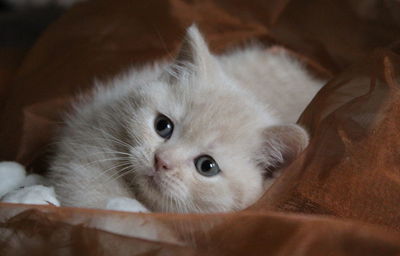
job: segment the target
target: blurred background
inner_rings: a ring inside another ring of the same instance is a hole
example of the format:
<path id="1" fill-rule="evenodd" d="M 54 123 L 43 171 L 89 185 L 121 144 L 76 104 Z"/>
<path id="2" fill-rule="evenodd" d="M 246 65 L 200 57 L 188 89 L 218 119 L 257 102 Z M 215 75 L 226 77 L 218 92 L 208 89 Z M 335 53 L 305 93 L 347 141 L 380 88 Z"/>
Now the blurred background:
<path id="1" fill-rule="evenodd" d="M 10 72 L 12 73 L 19 65 L 23 58 L 45 28 L 55 20 L 63 13 L 65 9 L 59 6 L 53 5 L 46 5 L 38 7 L 29 6 L 18 6 L 12 5 L 7 1 L 2 0 L 0 3 L 0 68 L 1 66 L 0 75 L 1 73 L 0 80 L 2 81 L 11 75 Z"/>

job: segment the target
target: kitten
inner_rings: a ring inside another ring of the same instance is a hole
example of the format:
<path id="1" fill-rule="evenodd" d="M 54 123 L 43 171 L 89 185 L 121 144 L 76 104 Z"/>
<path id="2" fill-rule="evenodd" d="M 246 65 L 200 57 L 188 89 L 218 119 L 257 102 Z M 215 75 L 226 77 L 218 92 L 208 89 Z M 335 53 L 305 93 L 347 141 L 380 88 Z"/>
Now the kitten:
<path id="1" fill-rule="evenodd" d="M 140 202 L 144 211 L 169 212 L 220 212 L 240 210 L 255 202 L 272 183 L 280 166 L 290 163 L 308 143 L 308 136 L 305 130 L 293 123 L 320 87 L 320 82 L 310 77 L 297 62 L 283 54 L 272 54 L 255 47 L 217 57 L 211 54 L 201 34 L 195 26 L 191 26 L 188 30 L 178 55 L 172 63 L 157 63 L 139 69 L 134 68 L 104 84 L 97 84 L 97 88 L 91 96 L 76 103 L 74 112 L 69 115 L 58 139 L 55 156 L 51 164 L 50 178 L 62 205 L 83 207 L 106 208 L 116 198 L 128 198 Z"/>

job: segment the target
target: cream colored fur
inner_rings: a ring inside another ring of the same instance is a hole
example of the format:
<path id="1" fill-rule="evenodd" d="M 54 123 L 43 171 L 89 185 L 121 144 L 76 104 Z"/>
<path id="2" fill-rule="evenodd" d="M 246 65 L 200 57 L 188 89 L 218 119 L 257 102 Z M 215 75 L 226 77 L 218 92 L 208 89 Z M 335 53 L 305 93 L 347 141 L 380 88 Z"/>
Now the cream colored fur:
<path id="1" fill-rule="evenodd" d="M 197 28 L 193 25 L 188 30 L 177 59 L 171 63 L 157 63 L 140 68 L 133 68 L 109 81 L 96 84 L 97 88 L 91 96 L 79 100 L 75 105 L 75 110 L 69 115 L 58 139 L 56 154 L 51 164 L 51 179 L 62 205 L 73 206 L 103 208 L 114 198 L 126 197 L 136 199 L 151 211 L 174 212 L 222 212 L 242 209 L 255 202 L 272 183 L 277 172 L 267 178 L 265 173 L 290 162 L 308 143 L 307 133 L 299 126 L 292 124 L 320 87 L 321 82 L 314 79 L 294 60 L 282 53 L 273 54 L 256 47 L 240 50 L 221 56 L 212 55 Z M 211 177 L 202 176 L 196 170 L 193 159 L 203 154 L 208 154 L 216 160 L 222 171 L 218 175 Z M 154 120 L 159 113 L 168 116 L 176 126 L 170 139 L 164 140 L 154 131 Z M 160 154 L 175 166 L 171 171 L 154 172 L 154 153 Z"/>

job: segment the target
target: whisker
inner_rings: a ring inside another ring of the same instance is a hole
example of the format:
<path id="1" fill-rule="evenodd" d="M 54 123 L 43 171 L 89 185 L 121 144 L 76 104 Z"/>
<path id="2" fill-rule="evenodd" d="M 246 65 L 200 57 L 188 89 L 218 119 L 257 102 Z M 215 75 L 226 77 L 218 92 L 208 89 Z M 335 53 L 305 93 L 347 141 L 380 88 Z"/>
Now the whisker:
<path id="1" fill-rule="evenodd" d="M 109 180 L 105 181 L 104 184 L 108 183 L 109 182 L 117 180 L 130 173 L 132 173 L 128 170 L 131 169 L 131 166 L 127 166 L 129 167 L 126 167 L 121 170 L 117 173 L 116 172 L 117 176 L 115 176 L 115 174 L 111 176 Z"/>
<path id="2" fill-rule="evenodd" d="M 99 181 L 97 180 L 99 179 L 111 171 L 117 168 L 122 167 L 131 167 L 130 164 L 131 163 L 122 163 L 124 164 L 120 164 L 107 169 L 103 171 L 101 171 L 100 175 L 97 176 L 93 178 L 93 182 Z M 115 175 L 114 173 L 112 176 L 111 174 L 111 178 Z M 117 174 L 120 172 L 116 172 Z"/>

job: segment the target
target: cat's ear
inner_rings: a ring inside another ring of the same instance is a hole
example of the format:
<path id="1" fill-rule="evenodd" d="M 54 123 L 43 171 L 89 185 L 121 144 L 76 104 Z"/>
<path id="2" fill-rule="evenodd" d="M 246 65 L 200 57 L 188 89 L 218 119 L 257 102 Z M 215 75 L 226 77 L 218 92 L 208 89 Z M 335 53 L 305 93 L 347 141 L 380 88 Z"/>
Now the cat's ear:
<path id="1" fill-rule="evenodd" d="M 215 63 L 214 58 L 210 52 L 207 44 L 196 25 L 192 24 L 187 30 L 184 38 L 173 65 L 171 66 L 170 75 L 176 78 L 182 71 L 190 70 L 198 74 L 207 74 L 207 71 L 212 69 Z"/>
<path id="2" fill-rule="evenodd" d="M 264 175 L 267 181 L 280 175 L 280 170 L 284 167 L 289 165 L 305 148 L 308 145 L 309 139 L 308 133 L 299 125 L 292 124 L 290 125 L 283 125 L 273 126 L 265 129 L 263 134 L 264 142 L 259 161 L 264 171 Z"/>
<path id="3" fill-rule="evenodd" d="M 194 23 L 187 30 L 180 49 L 176 58 L 176 62 L 183 62 L 190 63 L 197 66 L 207 62 L 211 56 L 208 46 L 198 28 Z"/>

